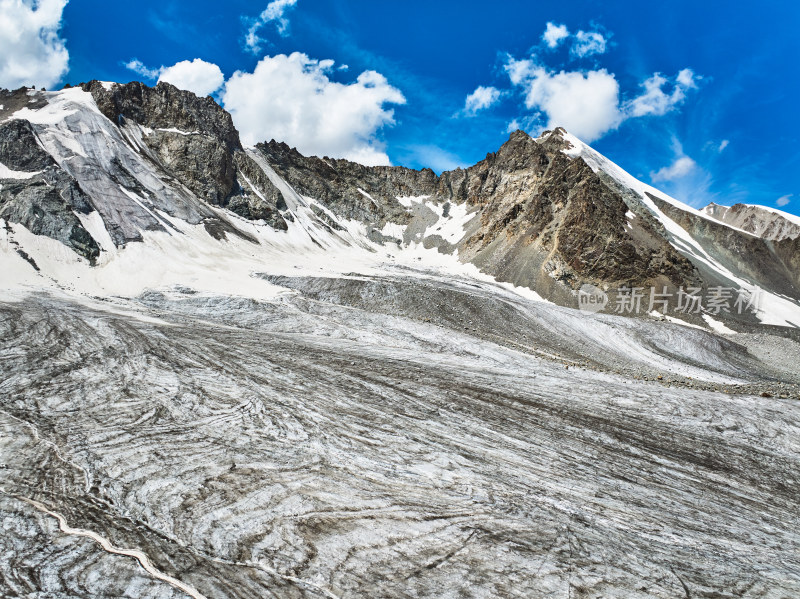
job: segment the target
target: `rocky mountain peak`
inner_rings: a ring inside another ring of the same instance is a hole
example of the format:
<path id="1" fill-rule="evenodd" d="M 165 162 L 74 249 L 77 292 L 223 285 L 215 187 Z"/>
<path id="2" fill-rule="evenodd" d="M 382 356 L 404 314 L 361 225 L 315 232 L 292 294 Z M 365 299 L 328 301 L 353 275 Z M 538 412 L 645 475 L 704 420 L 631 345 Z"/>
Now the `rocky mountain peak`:
<path id="1" fill-rule="evenodd" d="M 132 121 L 144 129 L 143 141 L 167 172 L 179 180 L 201 199 L 213 205 L 227 207 L 244 218 L 266 220 L 278 228 L 286 228 L 278 210 L 280 195 L 260 170 L 250 163 L 250 158 L 245 154 L 231 116 L 210 97 L 201 98 L 190 92 L 181 90 L 166 82 L 159 82 L 154 88 L 136 81 L 123 85 L 92 81 L 81 85 L 82 90 L 90 92 L 101 113 L 122 128 L 126 121 Z"/>
<path id="2" fill-rule="evenodd" d="M 24 90 L 0 93 L 0 98 L 15 111 L 0 115 L 0 161 L 6 170 L 0 189 L 0 218 L 60 241 L 91 261 L 101 256 L 101 238 L 123 248 L 129 242 L 148 242 L 145 232 L 172 235 L 176 220 L 203 227 L 220 242 L 230 234 L 255 242 L 264 224 L 275 230 L 310 236 L 315 247 L 364 246 L 371 252 L 385 251 L 419 246 L 452 255 L 500 281 L 526 287 L 559 304 L 575 306 L 577 290 L 588 283 L 608 289 L 628 287 L 695 287 L 739 283 L 738 276 L 793 298 L 800 286 L 797 243 L 766 242 L 728 226 L 747 230 L 748 223 L 777 223 L 787 231 L 780 215 L 747 207 L 708 206 L 714 217 L 742 213 L 741 222 L 725 224 L 705 218 L 638 181 L 559 127 L 533 138 L 522 130 L 513 131 L 499 149 L 471 167 L 442 172 L 398 166 L 370 167 L 339 158 L 305 156 L 285 142 L 272 140 L 244 150 L 230 115 L 210 98 L 201 98 L 165 83 L 151 87 L 135 82 L 124 85 L 91 81 L 78 89 L 47 93 Z M 24 107 L 30 121 L 14 118 L 13 113 Z M 241 218 L 258 222 L 244 226 Z"/>
<path id="3" fill-rule="evenodd" d="M 524 143 L 532 139 L 529 134 L 524 131 L 520 129 L 516 129 L 510 133 L 508 143 Z"/>
<path id="4" fill-rule="evenodd" d="M 567 131 L 561 127 L 557 127 L 553 130 L 545 130 L 536 140 L 548 153 L 561 152 L 574 148 L 572 144 L 567 138 Z"/>
<path id="5" fill-rule="evenodd" d="M 710 203 L 701 211 L 717 220 L 744 230 L 752 234 L 767 240 L 774 241 L 800 238 L 800 219 L 794 220 L 790 215 L 763 207 L 738 203 L 729 207 Z"/>
<path id="6" fill-rule="evenodd" d="M 94 80 L 79 86 L 85 91 L 90 92 L 101 112 L 113 122 L 119 122 L 120 117 L 133 120 L 143 126 L 153 129 L 175 129 L 209 135 L 225 143 L 230 151 L 242 149 L 238 132 L 234 126 L 231 115 L 221 107 L 210 97 L 201 98 L 190 92 L 182 90 L 166 82 L 160 82 L 153 88 L 139 82 L 131 82 L 127 84 L 106 83 Z"/>

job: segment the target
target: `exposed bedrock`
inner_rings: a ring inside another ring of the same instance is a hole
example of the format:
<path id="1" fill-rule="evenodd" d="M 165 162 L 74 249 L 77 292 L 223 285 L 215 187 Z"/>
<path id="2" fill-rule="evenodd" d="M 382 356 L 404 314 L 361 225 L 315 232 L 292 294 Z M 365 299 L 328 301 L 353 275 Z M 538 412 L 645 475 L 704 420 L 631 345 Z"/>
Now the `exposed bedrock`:
<path id="1" fill-rule="evenodd" d="M 60 168 L 49 154 L 43 150 L 37 141 L 34 130 L 29 122 L 20 118 L 0 124 L 0 164 L 17 173 L 13 178 L 3 178 L 0 172 L 0 218 L 8 222 L 21 224 L 34 234 L 48 236 L 63 243 L 91 261 L 99 255 L 99 247 L 74 213 L 88 214 L 93 209 L 89 199 L 74 179 Z"/>

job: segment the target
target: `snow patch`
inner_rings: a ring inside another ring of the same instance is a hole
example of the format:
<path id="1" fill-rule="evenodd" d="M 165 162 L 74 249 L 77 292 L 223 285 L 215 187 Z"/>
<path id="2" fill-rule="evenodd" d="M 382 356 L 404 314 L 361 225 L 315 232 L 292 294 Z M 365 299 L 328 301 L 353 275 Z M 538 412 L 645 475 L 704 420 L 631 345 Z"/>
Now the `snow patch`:
<path id="1" fill-rule="evenodd" d="M 690 323 L 678 318 L 667 315 L 662 315 L 659 313 L 661 317 L 672 323 L 701 330 L 705 330 L 701 326 Z"/>
<path id="2" fill-rule="evenodd" d="M 423 202 L 431 196 L 427 195 L 423 195 L 421 196 L 397 196 L 396 198 L 399 203 L 406 208 L 411 208 L 413 203 L 425 203 Z"/>
<path id="3" fill-rule="evenodd" d="M 723 323 L 715 319 L 708 314 L 703 314 L 702 317 L 710 327 L 710 328 L 716 332 L 724 334 L 736 334 L 736 331 L 733 330 L 724 325 Z"/>
<path id="4" fill-rule="evenodd" d="M 452 244 L 458 243 L 464 236 L 464 228 L 476 215 L 476 211 L 470 212 L 466 204 L 452 204 L 451 202 L 448 217 L 443 216 L 443 209 L 440 207 L 438 214 L 440 220 L 426 231 L 427 234 L 432 234 L 441 236 L 444 240 Z"/>
<path id="5" fill-rule="evenodd" d="M 387 222 L 380 231 L 382 235 L 393 238 L 397 239 L 402 240 L 407 226 L 392 222 Z"/>
<path id="6" fill-rule="evenodd" d="M 0 163 L 0 179 L 29 179 L 41 173 L 41 171 L 30 172 L 20 171 L 13 170 L 4 165 L 5 164 Z"/>
<path id="7" fill-rule="evenodd" d="M 194 131 L 190 132 L 184 131 L 173 127 L 171 128 L 157 128 L 156 130 L 160 132 L 175 133 L 184 136 L 200 135 L 201 133 L 198 131 Z"/>
<path id="8" fill-rule="evenodd" d="M 15 112 L 11 118 L 27 120 L 33 124 L 42 125 L 56 125 L 62 123 L 66 117 L 76 113 L 82 108 L 88 108 L 92 110 L 97 110 L 93 98 L 89 92 L 85 92 L 79 87 L 44 94 L 48 97 L 48 103 L 43 107 L 36 109 L 25 107 Z"/>
<path id="9" fill-rule="evenodd" d="M 86 230 L 98 244 L 103 251 L 110 252 L 116 251 L 116 246 L 111 237 L 99 212 L 95 211 L 88 214 L 83 214 L 76 211 L 73 213 L 80 221 L 82 225 Z"/>

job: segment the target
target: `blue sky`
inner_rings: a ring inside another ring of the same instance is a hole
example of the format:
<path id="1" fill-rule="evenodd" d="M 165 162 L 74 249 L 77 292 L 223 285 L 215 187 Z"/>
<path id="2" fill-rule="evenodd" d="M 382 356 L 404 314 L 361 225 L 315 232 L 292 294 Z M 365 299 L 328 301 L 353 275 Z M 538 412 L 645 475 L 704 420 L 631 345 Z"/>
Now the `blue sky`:
<path id="1" fill-rule="evenodd" d="M 472 164 L 500 146 L 515 125 L 535 135 L 548 125 L 561 124 L 636 176 L 693 205 L 760 203 L 800 215 L 800 112 L 797 108 L 800 89 L 800 4 L 783 1 L 741 2 L 522 2 L 358 2 L 301 0 L 157 2 L 111 3 L 92 0 L 39 0 L 37 8 L 50 14 L 31 20 L 31 0 L 5 0 L 0 6 L 8 20 L 21 19 L 18 30 L 35 32 L 39 40 L 0 43 L 0 86 L 11 87 L 20 80 L 18 64 L 29 54 L 25 78 L 52 87 L 94 79 L 155 83 L 159 77 L 201 93 L 210 93 L 229 109 L 247 141 L 276 137 L 305 151 L 438 170 Z"/>

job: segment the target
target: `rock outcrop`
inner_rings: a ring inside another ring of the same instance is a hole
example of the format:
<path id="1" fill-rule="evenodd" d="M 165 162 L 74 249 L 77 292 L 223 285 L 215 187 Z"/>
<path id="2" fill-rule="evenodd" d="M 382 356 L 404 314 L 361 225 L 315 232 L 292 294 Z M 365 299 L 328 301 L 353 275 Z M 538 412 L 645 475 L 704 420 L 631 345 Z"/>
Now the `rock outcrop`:
<path id="1" fill-rule="evenodd" d="M 743 204 L 739 203 L 729 207 L 711 203 L 703 209 L 704 213 L 722 222 L 744 230 L 764 239 L 774 241 L 786 239 L 797 239 L 800 235 L 800 224 L 789 219 L 777 211 L 772 210 L 759 206 Z"/>
<path id="2" fill-rule="evenodd" d="M 535 140 L 519 130 L 495 154 L 490 154 L 485 161 L 468 170 L 470 196 L 468 201 L 481 207 L 481 228 L 461 245 L 466 256 L 503 280 L 545 290 L 558 295 L 566 295 L 586 283 L 618 287 L 624 285 L 684 285 L 696 276 L 691 264 L 647 223 L 630 226 L 627 216 L 629 209 L 622 197 L 607 186 L 581 157 L 570 159 L 560 150 L 561 130 Z"/>
<path id="3" fill-rule="evenodd" d="M 152 88 L 137 82 L 121 85 L 108 85 L 96 80 L 82 85 L 82 89 L 90 92 L 101 112 L 114 122 L 124 126 L 125 120 L 132 120 L 146 129 L 143 140 L 166 170 L 200 198 L 213 205 L 227 208 L 246 219 L 265 220 L 278 229 L 285 229 L 286 225 L 279 213 L 277 190 L 267 181 L 253 174 L 255 170 L 244 153 L 240 140 L 229 113 L 225 111 L 210 97 L 200 98 L 190 92 L 181 90 L 163 81 Z M 248 185 L 240 176 L 249 174 L 252 185 Z"/>
<path id="4" fill-rule="evenodd" d="M 99 246 L 82 225 L 75 213 L 88 214 L 92 209 L 91 203 L 75 180 L 60 168 L 49 154 L 38 144 L 34 130 L 27 120 L 15 119 L 0 124 L 0 162 L 13 176 L 6 176 L 0 170 L 0 219 L 21 224 L 34 234 L 47 236 L 62 242 L 87 259 L 94 260 L 99 254 Z"/>

